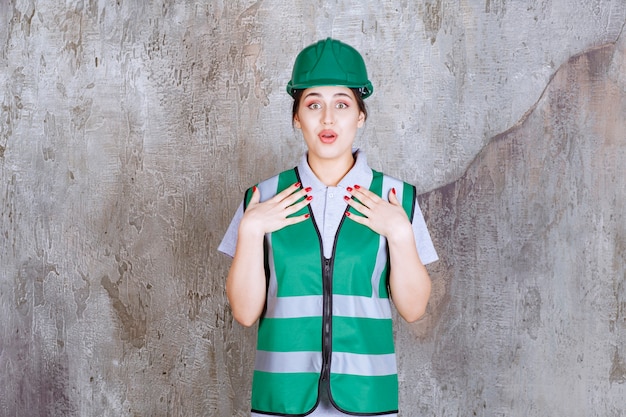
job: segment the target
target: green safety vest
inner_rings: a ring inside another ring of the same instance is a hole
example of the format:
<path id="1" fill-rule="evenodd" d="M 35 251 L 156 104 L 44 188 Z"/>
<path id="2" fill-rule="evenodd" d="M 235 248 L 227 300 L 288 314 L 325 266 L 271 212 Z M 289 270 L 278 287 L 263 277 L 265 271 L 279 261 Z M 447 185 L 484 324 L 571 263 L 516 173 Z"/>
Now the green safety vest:
<path id="1" fill-rule="evenodd" d="M 337 231 L 331 259 L 323 257 L 321 238 L 309 207 L 293 215 L 311 214 L 311 219 L 265 235 L 265 266 L 267 281 L 266 306 L 259 323 L 255 367 L 253 377 L 251 406 L 254 412 L 278 415 L 305 415 L 315 408 L 319 400 L 319 388 L 323 382 L 329 381 L 331 402 L 340 410 L 349 413 L 367 415 L 398 412 L 398 383 L 388 286 L 389 260 L 386 239 L 365 226 L 343 218 Z M 415 187 L 373 170 L 373 179 L 368 189 L 380 196 L 393 186 L 410 220 L 415 208 Z M 300 180 L 297 168 L 282 173 L 258 184 L 264 201 Z M 246 192 L 246 207 L 252 194 L 251 189 Z M 360 215 L 350 207 L 351 214 Z"/>

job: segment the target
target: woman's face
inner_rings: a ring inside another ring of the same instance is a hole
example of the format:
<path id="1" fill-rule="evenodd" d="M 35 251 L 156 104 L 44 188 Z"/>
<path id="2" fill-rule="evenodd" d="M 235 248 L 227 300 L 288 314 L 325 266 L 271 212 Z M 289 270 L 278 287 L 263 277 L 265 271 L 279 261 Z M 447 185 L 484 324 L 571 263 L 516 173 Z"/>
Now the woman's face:
<path id="1" fill-rule="evenodd" d="M 339 161 L 352 156 L 352 148 L 358 129 L 364 125 L 365 115 L 359 108 L 352 90 L 346 87 L 328 86 L 310 88 L 303 91 L 297 112 L 294 117 L 294 126 L 302 131 L 308 150 L 309 163 L 320 162 L 329 162 L 333 160 Z"/>

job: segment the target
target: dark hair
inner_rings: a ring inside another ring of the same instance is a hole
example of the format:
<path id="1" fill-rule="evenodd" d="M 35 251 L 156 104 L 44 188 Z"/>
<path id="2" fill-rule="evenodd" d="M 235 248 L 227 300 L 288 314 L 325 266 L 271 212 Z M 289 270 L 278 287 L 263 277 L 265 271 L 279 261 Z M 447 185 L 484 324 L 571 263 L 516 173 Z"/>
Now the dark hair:
<path id="1" fill-rule="evenodd" d="M 368 115 L 367 108 L 365 103 L 362 97 L 362 93 L 361 89 L 355 88 L 350 88 L 354 95 L 357 105 L 359 109 L 364 115 L 364 120 L 366 120 Z M 299 109 L 300 103 L 304 90 L 293 90 L 293 96 L 294 100 L 292 108 L 292 121 L 294 120 L 297 113 Z"/>

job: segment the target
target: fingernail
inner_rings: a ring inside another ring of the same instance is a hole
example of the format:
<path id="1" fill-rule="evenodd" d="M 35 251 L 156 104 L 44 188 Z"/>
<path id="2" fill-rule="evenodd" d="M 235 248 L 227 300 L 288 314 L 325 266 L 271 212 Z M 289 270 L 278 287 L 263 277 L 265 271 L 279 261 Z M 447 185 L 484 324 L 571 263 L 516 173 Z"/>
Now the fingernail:
<path id="1" fill-rule="evenodd" d="M 355 185 L 354 187 L 355 189 L 359 189 L 362 188 L 358 185 Z"/>
<path id="2" fill-rule="evenodd" d="M 312 191 L 312 188 L 311 187 L 307 187 L 305 190 L 307 193 Z"/>
<path id="3" fill-rule="evenodd" d="M 311 201 L 313 198 L 313 196 L 307 196 L 306 199 L 307 201 Z"/>
<path id="4" fill-rule="evenodd" d="M 346 216 L 350 217 L 351 215 L 351 213 L 349 212 L 344 213 L 346 214 Z"/>
<path id="5" fill-rule="evenodd" d="M 308 219 L 310 216 L 310 214 L 305 214 L 305 216 L 304 217 Z"/>
<path id="6" fill-rule="evenodd" d="M 253 186 L 253 192 L 256 192 L 257 191 L 257 187 L 255 186 Z"/>
<path id="7" fill-rule="evenodd" d="M 349 192 L 351 192 L 353 190 L 352 187 L 348 187 L 345 189 Z"/>
<path id="8" fill-rule="evenodd" d="M 349 199 L 350 201 L 350 197 L 348 196 L 344 196 L 344 200 L 348 201 Z"/>
<path id="9" fill-rule="evenodd" d="M 395 188 L 391 188 L 393 189 L 391 190 L 394 195 L 396 195 L 396 191 Z"/>
<path id="10" fill-rule="evenodd" d="M 299 182 L 294 185 L 296 188 L 297 188 L 301 186 L 301 183 Z"/>

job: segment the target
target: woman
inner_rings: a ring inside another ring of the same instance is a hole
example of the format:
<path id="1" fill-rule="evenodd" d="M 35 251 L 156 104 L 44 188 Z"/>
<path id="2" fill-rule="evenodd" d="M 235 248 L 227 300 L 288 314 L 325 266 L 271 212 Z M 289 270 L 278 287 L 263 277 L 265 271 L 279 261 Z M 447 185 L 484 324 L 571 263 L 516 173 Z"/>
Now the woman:
<path id="1" fill-rule="evenodd" d="M 302 50 L 296 59 L 287 91 L 294 99 L 292 119 L 295 127 L 301 131 L 308 149 L 296 168 L 285 171 L 249 189 L 218 249 L 234 258 L 225 285 L 234 318 L 244 326 L 251 326 L 259 319 L 257 348 L 252 393 L 252 415 L 300 415 L 323 416 L 362 415 L 398 415 L 398 385 L 389 296 L 404 320 L 411 322 L 423 316 L 430 294 L 431 282 L 424 264 L 438 260 L 416 199 L 415 187 L 369 168 L 364 152 L 352 149 L 356 135 L 365 122 L 368 113 L 363 100 L 374 92 L 362 57 L 355 49 L 329 37 Z"/>

